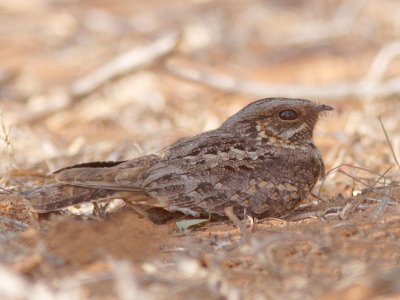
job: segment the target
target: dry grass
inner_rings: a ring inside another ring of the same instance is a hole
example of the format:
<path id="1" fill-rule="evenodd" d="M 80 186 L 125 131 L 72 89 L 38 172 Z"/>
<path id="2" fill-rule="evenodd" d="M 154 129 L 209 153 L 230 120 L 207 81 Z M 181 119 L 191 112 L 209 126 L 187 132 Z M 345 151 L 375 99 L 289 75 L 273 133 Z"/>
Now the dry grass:
<path id="1" fill-rule="evenodd" d="M 0 34 L 3 46 L 0 50 L 0 158 L 0 189 L 0 299 L 183 299 L 192 298 L 222 299 L 396 299 L 400 297 L 400 187 L 400 122 L 400 86 L 398 64 L 400 23 L 398 19 L 399 3 L 389 0 L 313 1 L 185 1 L 181 0 L 60 2 L 19 0 L 0 2 Z M 330 172 L 298 210 L 284 219 L 256 220 L 251 232 L 231 216 L 232 222 L 210 222 L 204 227 L 181 233 L 173 222 L 156 226 L 126 208 L 100 218 L 91 205 L 72 208 L 41 222 L 30 216 L 17 192 L 51 181 L 50 172 L 70 164 L 96 160 L 120 160 L 155 151 L 179 138 L 217 127 L 224 119 L 257 97 L 272 96 L 308 97 L 335 107 L 335 113 L 326 117 L 318 126 L 315 138 Z"/>

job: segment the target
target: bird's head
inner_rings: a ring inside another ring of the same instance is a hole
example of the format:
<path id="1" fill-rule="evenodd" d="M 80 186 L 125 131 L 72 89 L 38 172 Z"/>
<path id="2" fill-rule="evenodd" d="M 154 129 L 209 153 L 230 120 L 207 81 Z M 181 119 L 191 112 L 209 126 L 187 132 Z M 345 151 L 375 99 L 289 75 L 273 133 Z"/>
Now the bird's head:
<path id="1" fill-rule="evenodd" d="M 248 105 L 237 113 L 226 120 L 221 127 L 221 129 L 229 130 L 233 130 L 238 134 L 243 134 L 250 135 L 254 137 L 266 138 L 271 137 L 286 142 L 300 144 L 308 142 L 312 140 L 314 128 L 320 116 L 327 111 L 333 110 L 332 107 L 322 104 L 317 104 L 308 100 L 284 98 L 266 98 L 254 102 Z"/>

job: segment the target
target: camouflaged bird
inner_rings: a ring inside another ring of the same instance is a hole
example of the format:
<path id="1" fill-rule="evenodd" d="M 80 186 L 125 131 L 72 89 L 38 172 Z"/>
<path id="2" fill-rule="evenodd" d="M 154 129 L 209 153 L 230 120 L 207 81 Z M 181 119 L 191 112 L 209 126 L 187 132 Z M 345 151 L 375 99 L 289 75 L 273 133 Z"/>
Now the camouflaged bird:
<path id="1" fill-rule="evenodd" d="M 245 213 L 259 217 L 277 217 L 290 212 L 308 195 L 318 180 L 325 172 L 323 160 L 313 141 L 313 131 L 316 123 L 323 112 L 332 110 L 331 106 L 316 104 L 308 100 L 281 98 L 267 98 L 251 103 L 229 118 L 218 128 L 177 142 L 156 153 L 121 162 L 102 162 L 86 163 L 65 168 L 55 172 L 56 184 L 40 187 L 23 193 L 31 210 L 40 213 L 56 210 L 75 204 L 109 198 L 133 198 L 138 195 L 144 195 L 151 199 L 156 200 L 159 205 L 171 212 L 177 211 L 194 216 L 213 214 L 224 216 L 224 208 L 232 207 L 235 213 L 241 216 Z"/>

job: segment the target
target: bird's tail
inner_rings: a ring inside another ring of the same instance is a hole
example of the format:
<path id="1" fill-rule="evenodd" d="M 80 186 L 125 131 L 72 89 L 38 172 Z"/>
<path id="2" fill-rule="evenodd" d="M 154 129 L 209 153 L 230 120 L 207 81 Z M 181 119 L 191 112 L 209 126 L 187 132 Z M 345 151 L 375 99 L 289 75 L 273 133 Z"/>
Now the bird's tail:
<path id="1" fill-rule="evenodd" d="M 121 195 L 121 192 L 109 190 L 74 186 L 56 183 L 56 184 L 47 185 L 22 192 L 22 196 L 23 196 L 27 205 L 33 213 L 45 213 L 61 209 L 73 205 L 86 202 L 91 202 L 109 198 L 124 198 L 124 195 Z"/>
<path id="2" fill-rule="evenodd" d="M 136 184 L 135 179 L 142 170 L 158 161 L 159 157 L 155 155 L 150 155 L 129 161 L 109 162 L 94 162 L 81 164 L 68 167 L 54 172 L 57 183 L 44 186 L 23 192 L 22 194 L 28 207 L 34 212 L 39 213 L 44 213 L 61 209 L 73 205 L 86 202 L 92 202 L 109 198 L 114 199 L 119 198 L 136 202 L 141 198 L 136 196 L 142 196 L 146 194 L 141 187 Z M 116 177 L 119 177 L 120 182 L 116 182 Z M 144 202 L 152 202 L 148 200 Z"/>

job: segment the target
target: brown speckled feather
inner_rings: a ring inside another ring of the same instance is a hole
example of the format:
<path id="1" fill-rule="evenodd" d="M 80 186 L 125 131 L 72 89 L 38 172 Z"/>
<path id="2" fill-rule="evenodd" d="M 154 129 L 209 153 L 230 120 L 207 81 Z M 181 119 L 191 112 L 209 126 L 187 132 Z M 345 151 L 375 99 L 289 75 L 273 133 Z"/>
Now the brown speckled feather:
<path id="1" fill-rule="evenodd" d="M 178 211 L 196 216 L 209 213 L 224 215 L 224 208 L 232 206 L 236 213 L 242 215 L 245 211 L 256 216 L 279 216 L 295 208 L 302 199 L 306 197 L 317 181 L 324 173 L 324 165 L 319 152 L 312 140 L 313 130 L 321 112 L 333 109 L 328 106 L 315 104 L 307 100 L 278 98 L 271 98 L 257 101 L 247 106 L 224 122 L 218 129 L 181 140 L 157 153 L 122 162 L 104 162 L 83 164 L 63 169 L 55 173 L 56 184 L 24 193 L 32 210 L 43 212 L 54 210 L 73 204 L 107 198 L 129 197 L 130 194 L 143 194 L 155 199 L 170 211 Z"/>

